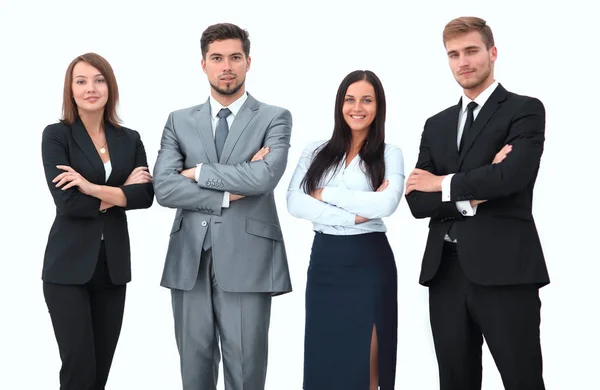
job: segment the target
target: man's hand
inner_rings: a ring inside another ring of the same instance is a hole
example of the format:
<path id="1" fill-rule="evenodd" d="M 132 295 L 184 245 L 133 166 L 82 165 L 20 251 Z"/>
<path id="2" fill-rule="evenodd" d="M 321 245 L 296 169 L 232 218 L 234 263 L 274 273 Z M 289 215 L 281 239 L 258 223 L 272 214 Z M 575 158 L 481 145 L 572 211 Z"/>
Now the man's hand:
<path id="1" fill-rule="evenodd" d="M 512 145 L 507 144 L 496 154 L 492 162 L 492 164 L 498 164 L 502 162 L 512 150 Z M 474 207 L 478 205 L 486 202 L 488 200 L 471 200 L 470 203 L 471 207 Z"/>
<path id="2" fill-rule="evenodd" d="M 230 193 L 229 196 L 230 203 L 232 201 L 234 201 L 244 198 L 245 196 L 234 194 Z"/>
<path id="3" fill-rule="evenodd" d="M 438 176 L 431 173 L 427 171 L 421 169 L 415 168 L 410 174 L 406 182 L 406 196 L 413 191 L 430 192 L 441 192 L 442 188 L 441 184 L 444 176 Z"/>
<path id="4" fill-rule="evenodd" d="M 512 150 L 512 145 L 507 144 L 496 154 L 493 160 L 492 164 L 497 164 L 503 161 L 506 157 Z"/>
<path id="5" fill-rule="evenodd" d="M 269 153 L 270 149 L 269 147 L 263 147 L 252 157 L 251 162 L 263 160 L 265 156 Z"/>
<path id="6" fill-rule="evenodd" d="M 189 179 L 195 182 L 196 181 L 195 176 L 196 171 L 197 167 L 192 167 L 194 168 L 189 168 L 184 170 L 180 172 L 180 174 Z"/>

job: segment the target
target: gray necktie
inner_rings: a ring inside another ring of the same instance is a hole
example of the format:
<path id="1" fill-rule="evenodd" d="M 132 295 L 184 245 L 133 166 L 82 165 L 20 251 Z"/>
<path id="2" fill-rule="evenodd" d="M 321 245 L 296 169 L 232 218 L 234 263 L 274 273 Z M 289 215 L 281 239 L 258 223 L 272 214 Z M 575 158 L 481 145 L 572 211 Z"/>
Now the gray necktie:
<path id="1" fill-rule="evenodd" d="M 219 160 L 229 131 L 228 123 L 226 118 L 232 113 L 228 108 L 223 108 L 216 114 L 219 119 L 216 127 L 215 134 L 215 142 L 217 157 Z M 212 247 L 212 241 L 210 229 L 210 224 L 207 229 L 206 235 L 203 244 L 203 249 L 207 250 Z"/>
<path id="2" fill-rule="evenodd" d="M 229 132 L 229 127 L 226 119 L 232 112 L 227 108 L 223 108 L 216 114 L 219 119 L 216 127 L 215 136 L 215 143 L 217 155 L 219 161 L 224 147 L 225 142 Z"/>

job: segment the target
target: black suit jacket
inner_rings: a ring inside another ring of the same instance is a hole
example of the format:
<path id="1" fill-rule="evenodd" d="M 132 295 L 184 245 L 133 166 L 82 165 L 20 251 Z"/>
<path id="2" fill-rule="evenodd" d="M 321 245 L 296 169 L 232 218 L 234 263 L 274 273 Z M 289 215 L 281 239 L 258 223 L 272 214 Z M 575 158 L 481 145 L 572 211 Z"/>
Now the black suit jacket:
<path id="1" fill-rule="evenodd" d="M 152 205 L 154 196 L 152 183 L 128 185 L 123 185 L 134 168 L 141 166 L 148 166 L 145 150 L 138 132 L 124 127 L 116 128 L 106 122 L 105 133 L 112 167 L 112 171 L 106 183 L 104 166 L 98 153 L 82 122 L 78 120 L 73 126 L 58 123 L 47 126 L 43 132 L 42 141 L 42 156 L 47 183 L 56 206 L 56 216 L 49 235 L 45 253 L 42 277 L 44 281 L 61 284 L 83 284 L 90 280 L 94 272 L 98 257 L 102 234 L 104 238 L 107 262 L 111 279 L 114 284 L 125 284 L 131 280 L 130 247 L 126 215 L 125 210 L 147 208 Z M 56 187 L 52 180 L 63 171 L 56 168 L 57 165 L 68 165 L 92 183 L 120 187 L 123 191 L 127 200 L 126 207 L 113 207 L 103 212 L 99 211 L 101 200 L 81 193 L 76 186 L 64 191 Z"/>
<path id="2" fill-rule="evenodd" d="M 467 277 L 473 282 L 483 285 L 548 284 L 549 278 L 540 242 L 532 213 L 532 198 L 545 138 L 545 110 L 543 104 L 537 99 L 508 92 L 499 84 L 481 110 L 466 137 L 460 155 L 456 147 L 458 120 L 461 103 L 437 114 L 426 121 L 422 136 L 417 167 L 437 175 L 455 174 L 451 182 L 451 202 L 443 202 L 439 193 L 410 192 L 406 197 L 413 216 L 417 218 L 430 218 L 428 237 L 421 270 L 420 283 L 426 286 L 436 274 L 441 260 L 444 237 L 452 223 L 456 223 L 457 248 L 461 265 Z M 463 217 L 457 209 L 455 202 L 463 200 L 489 200 L 479 205 L 475 217 Z M 506 144 L 511 144 L 514 149 L 501 164 L 491 164 L 496 154 Z"/>

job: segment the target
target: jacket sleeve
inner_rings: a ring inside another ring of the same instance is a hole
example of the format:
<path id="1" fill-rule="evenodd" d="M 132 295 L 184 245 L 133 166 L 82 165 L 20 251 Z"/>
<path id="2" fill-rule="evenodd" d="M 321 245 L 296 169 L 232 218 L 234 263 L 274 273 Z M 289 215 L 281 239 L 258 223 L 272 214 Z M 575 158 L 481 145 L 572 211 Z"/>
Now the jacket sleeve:
<path id="1" fill-rule="evenodd" d="M 164 128 L 161 140 L 161 145 L 153 172 L 153 184 L 157 202 L 162 206 L 171 208 L 192 210 L 208 214 L 221 215 L 223 198 L 223 191 L 203 188 L 193 181 L 180 174 L 184 167 L 184 157 L 182 153 L 173 120 L 173 113 L 171 113 Z M 206 170 L 203 165 L 202 171 Z"/>
<path id="2" fill-rule="evenodd" d="M 59 125 L 50 125 L 45 128 L 42 135 L 42 158 L 46 181 L 55 204 L 60 214 L 71 217 L 93 218 L 98 216 L 101 201 L 94 197 L 81 193 L 76 186 L 63 190 L 55 185 L 52 181 L 55 177 L 64 172 L 56 167 L 58 165 L 71 165 L 68 154 L 67 133 L 63 131 Z"/>
<path id="3" fill-rule="evenodd" d="M 154 195 L 154 191 L 152 183 L 124 185 L 120 187 L 126 197 L 127 203 L 124 209 L 126 210 L 150 208 L 153 203 Z M 141 166 L 148 167 L 146 152 L 140 136 L 137 131 L 133 131 L 135 140 L 135 161 L 134 168 L 141 167 Z"/>
<path id="4" fill-rule="evenodd" d="M 286 168 L 292 128 L 292 120 L 291 113 L 287 110 L 281 110 L 280 115 L 275 116 L 266 132 L 264 146 L 271 149 L 263 160 L 251 162 L 244 162 L 237 164 L 206 163 L 202 165 L 198 185 L 203 188 L 210 188 L 211 184 L 216 181 L 223 184 L 220 190 L 245 196 L 250 196 L 266 194 L 274 190 L 282 176 Z"/>
<path id="5" fill-rule="evenodd" d="M 523 190 L 535 180 L 539 167 L 545 139 L 545 110 L 543 104 L 538 99 L 528 98 L 511 123 L 506 143 L 513 146 L 512 150 L 502 163 L 486 165 L 468 172 L 459 172 L 452 177 L 450 197 L 452 201 L 471 200 L 488 200 L 508 197 Z"/>
<path id="6" fill-rule="evenodd" d="M 413 191 L 406 196 L 407 202 L 413 216 L 418 219 L 425 218 L 431 218 L 435 220 L 441 220 L 452 217 L 457 218 L 463 218 L 454 202 L 442 202 L 442 197 L 441 192 L 429 192 Z M 425 170 L 433 174 L 437 174 L 435 165 L 430 152 L 428 137 L 428 120 L 425 125 L 423 133 L 422 133 L 418 159 L 416 167 L 420 169 Z"/>

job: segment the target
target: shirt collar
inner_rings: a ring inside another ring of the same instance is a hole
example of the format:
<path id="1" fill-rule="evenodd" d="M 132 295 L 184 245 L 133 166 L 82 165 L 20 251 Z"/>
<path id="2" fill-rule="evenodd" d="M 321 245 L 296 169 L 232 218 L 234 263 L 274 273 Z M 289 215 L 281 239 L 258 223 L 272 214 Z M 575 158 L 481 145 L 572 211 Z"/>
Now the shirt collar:
<path id="1" fill-rule="evenodd" d="M 231 112 L 234 117 L 237 115 L 245 101 L 248 99 L 248 95 L 246 91 L 243 95 L 233 102 L 227 107 Z M 215 100 L 211 95 L 209 99 L 211 111 L 211 118 L 217 118 L 218 112 L 225 107 Z"/>
<path id="2" fill-rule="evenodd" d="M 473 100 L 478 104 L 477 108 L 481 108 L 487 101 L 499 84 L 498 81 L 494 80 L 495 81 L 482 92 Z M 466 96 L 463 91 L 461 102 L 462 102 L 462 114 L 467 110 L 467 106 L 472 100 Z"/>

